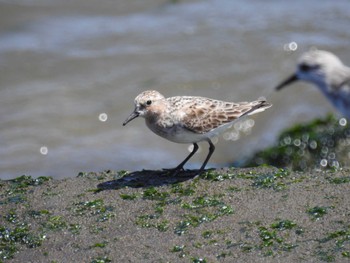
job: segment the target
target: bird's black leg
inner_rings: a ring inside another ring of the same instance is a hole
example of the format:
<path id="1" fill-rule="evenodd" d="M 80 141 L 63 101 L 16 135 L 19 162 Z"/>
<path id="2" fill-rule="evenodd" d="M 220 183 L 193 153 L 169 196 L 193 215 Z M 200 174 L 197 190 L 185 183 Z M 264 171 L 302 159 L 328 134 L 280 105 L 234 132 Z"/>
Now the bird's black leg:
<path id="1" fill-rule="evenodd" d="M 194 146 L 192 151 L 185 159 L 185 160 L 180 163 L 176 168 L 172 169 L 163 169 L 166 170 L 173 171 L 173 175 L 177 175 L 176 174 L 183 169 L 183 167 L 192 156 L 197 152 L 198 148 L 199 148 L 197 143 L 193 143 L 193 147 Z"/>
<path id="2" fill-rule="evenodd" d="M 205 160 L 200 169 L 198 174 L 201 174 L 204 170 L 204 169 L 208 162 L 211 156 L 215 150 L 215 146 L 214 145 L 211 141 L 210 139 L 207 140 L 209 144 L 209 152 Z"/>
<path id="3" fill-rule="evenodd" d="M 199 148 L 197 143 L 193 143 L 193 147 L 194 145 L 192 152 L 186 157 L 184 161 L 179 164 L 175 169 L 178 170 L 183 169 L 183 167 L 192 156 L 197 152 L 198 148 Z"/>

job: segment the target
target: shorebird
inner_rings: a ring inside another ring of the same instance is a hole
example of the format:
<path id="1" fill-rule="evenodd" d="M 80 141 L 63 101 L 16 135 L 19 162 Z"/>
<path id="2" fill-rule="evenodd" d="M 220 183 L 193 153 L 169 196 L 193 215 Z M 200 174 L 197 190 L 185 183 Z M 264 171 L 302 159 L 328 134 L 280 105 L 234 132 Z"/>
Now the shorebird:
<path id="1" fill-rule="evenodd" d="M 264 100 L 259 100 L 251 102 L 241 102 L 237 103 L 231 102 L 226 102 L 209 98 L 188 96 L 178 96 L 166 98 L 156 90 L 149 90 L 141 93 L 135 99 L 135 109 L 128 118 L 124 121 L 123 126 L 132 120 L 140 116 L 144 118 L 148 128 L 156 134 L 168 140 L 178 143 L 193 143 L 193 150 L 176 168 L 170 169 L 176 174 L 181 171 L 188 160 L 195 154 L 198 149 L 198 142 L 206 140 L 209 144 L 209 152 L 198 173 L 199 174 L 203 172 L 205 167 L 214 151 L 215 147 L 211 140 L 212 137 L 216 136 L 241 117 L 247 115 L 251 115 L 263 111 L 272 106 Z"/>
<path id="2" fill-rule="evenodd" d="M 279 90 L 288 85 L 298 80 L 306 81 L 315 84 L 339 112 L 347 118 L 350 119 L 350 68 L 343 64 L 340 59 L 331 52 L 320 50 L 312 50 L 303 54 L 299 59 L 296 72 L 291 76 L 277 86 L 276 89 Z"/>

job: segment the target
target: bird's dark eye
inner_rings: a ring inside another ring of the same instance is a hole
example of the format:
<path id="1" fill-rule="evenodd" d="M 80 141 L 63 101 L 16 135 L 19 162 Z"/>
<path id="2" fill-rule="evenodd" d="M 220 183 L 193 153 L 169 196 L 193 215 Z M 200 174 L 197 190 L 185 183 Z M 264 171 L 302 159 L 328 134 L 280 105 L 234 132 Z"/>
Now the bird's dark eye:
<path id="1" fill-rule="evenodd" d="M 300 64 L 299 67 L 300 70 L 304 72 L 308 72 L 312 67 L 310 65 L 304 64 Z"/>
<path id="2" fill-rule="evenodd" d="M 152 104 L 152 102 L 153 101 L 149 100 L 146 102 L 146 106 L 147 104 L 148 106 Z"/>

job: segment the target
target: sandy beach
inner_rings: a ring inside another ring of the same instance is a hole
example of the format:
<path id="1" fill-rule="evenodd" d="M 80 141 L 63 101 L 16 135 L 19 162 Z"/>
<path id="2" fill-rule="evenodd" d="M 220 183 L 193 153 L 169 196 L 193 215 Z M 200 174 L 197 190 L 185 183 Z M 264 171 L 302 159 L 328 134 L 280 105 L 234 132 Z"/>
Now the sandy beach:
<path id="1" fill-rule="evenodd" d="M 172 177 L 161 171 L 116 172 L 110 171 L 99 173 L 80 173 L 77 177 L 58 180 L 43 177 L 35 179 L 23 176 L 11 181 L 0 181 L 0 203 L 1 207 L 0 228 L 0 262 L 323 262 L 349 262 L 350 252 L 350 205 L 349 170 L 331 171 L 294 172 L 270 167 L 211 170 L 197 178 L 193 178 L 194 172 L 186 172 L 176 177 Z"/>

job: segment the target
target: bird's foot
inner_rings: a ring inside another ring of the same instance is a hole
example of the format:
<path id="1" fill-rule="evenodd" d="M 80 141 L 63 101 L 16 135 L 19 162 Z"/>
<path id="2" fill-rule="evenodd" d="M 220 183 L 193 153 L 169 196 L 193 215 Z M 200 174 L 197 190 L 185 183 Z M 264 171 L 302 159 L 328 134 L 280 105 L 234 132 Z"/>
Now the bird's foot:
<path id="1" fill-rule="evenodd" d="M 179 176 L 179 175 L 187 177 L 191 177 L 196 178 L 203 174 L 206 171 L 202 169 L 196 170 L 186 170 L 182 167 L 177 167 L 175 168 L 164 168 L 161 170 L 165 171 L 167 176 Z"/>
<path id="2" fill-rule="evenodd" d="M 162 170 L 167 172 L 167 175 L 175 176 L 179 174 L 180 173 L 186 171 L 182 168 L 184 167 L 176 167 L 174 168 L 163 168 Z"/>

